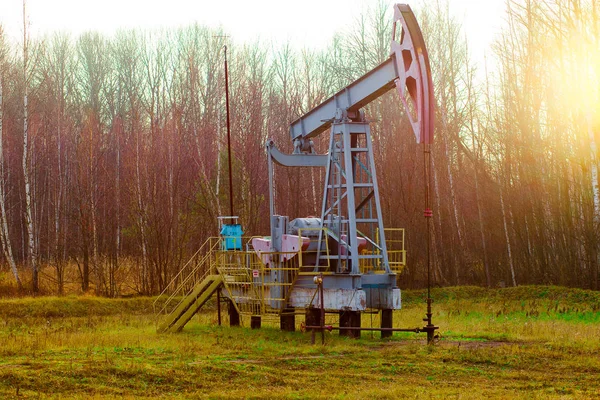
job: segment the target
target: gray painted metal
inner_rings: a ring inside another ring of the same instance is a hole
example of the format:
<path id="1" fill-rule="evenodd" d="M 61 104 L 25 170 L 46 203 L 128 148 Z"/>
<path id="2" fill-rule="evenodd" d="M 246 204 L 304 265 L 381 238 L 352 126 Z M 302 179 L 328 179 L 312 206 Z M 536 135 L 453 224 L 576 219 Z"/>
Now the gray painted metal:
<path id="1" fill-rule="evenodd" d="M 288 227 L 288 232 L 293 235 L 298 235 L 300 230 L 306 229 L 310 229 L 321 228 L 322 224 L 320 218 L 310 217 L 305 218 L 297 218 L 289 222 Z M 302 233 L 305 237 L 315 233 L 309 230 Z"/>
<path id="2" fill-rule="evenodd" d="M 390 273 L 392 274 L 359 274 L 355 275 L 351 274 L 338 274 L 324 275 L 323 282 L 324 288 L 338 288 L 353 289 L 365 287 L 385 287 L 396 288 L 396 274 Z M 318 276 L 318 272 L 314 274 L 303 274 L 297 277 L 295 286 L 311 288 L 316 290 L 317 286 L 314 282 L 314 277 Z"/>
<path id="3" fill-rule="evenodd" d="M 274 186 L 274 174 L 273 161 L 270 150 L 270 145 L 272 145 L 273 141 L 268 141 L 267 144 L 268 173 L 269 195 L 269 202 L 271 229 L 271 236 L 273 229 L 272 219 L 275 214 L 275 209 Z"/>
<path id="4" fill-rule="evenodd" d="M 345 289 L 360 289 L 362 284 L 361 275 L 341 274 L 324 275 L 323 284 L 323 288 L 328 289 L 342 288 Z M 301 275 L 297 277 L 295 286 L 298 287 L 309 288 L 313 290 L 317 290 L 317 286 L 314 282 L 314 277 L 318 275 L 316 272 L 315 275 Z"/>
<path id="5" fill-rule="evenodd" d="M 288 216 L 283 216 L 275 215 L 271 217 L 271 251 L 278 252 L 282 251 L 282 245 L 283 235 L 286 234 L 288 222 Z M 270 282 L 286 282 L 286 274 L 280 269 L 281 265 L 281 260 L 277 257 L 272 257 L 270 262 L 274 264 L 274 268 L 270 270 Z M 283 287 L 279 285 L 270 285 L 267 289 L 269 292 L 271 298 L 278 299 L 283 297 Z M 277 309 L 281 309 L 286 306 L 281 300 L 271 300 L 269 305 L 273 308 Z"/>
<path id="6" fill-rule="evenodd" d="M 395 87 L 395 81 L 399 76 L 397 69 L 396 55 L 392 54 L 389 58 L 378 66 L 343 89 L 330 98 L 295 121 L 290 126 L 290 133 L 292 141 L 301 138 L 305 139 L 314 137 L 326 130 L 336 116 L 336 112 L 340 109 L 352 112 L 358 111 L 362 107 Z"/>
<path id="7" fill-rule="evenodd" d="M 337 128 L 341 128 L 341 133 L 343 136 L 343 145 L 344 167 L 347 189 L 347 193 L 346 197 L 348 217 L 348 237 L 349 247 L 348 251 L 352 262 L 351 269 L 351 273 L 356 274 L 360 272 L 359 268 L 357 235 L 356 218 L 354 211 L 356 209 L 354 181 L 354 172 L 352 166 L 352 157 L 350 133 L 351 124 L 347 123 L 344 123 L 337 126 Z M 336 123 L 332 127 L 332 132 L 335 132 Z"/>
<path id="8" fill-rule="evenodd" d="M 277 149 L 272 141 L 267 142 L 267 148 L 269 159 L 275 161 L 277 164 L 288 167 L 325 167 L 328 162 L 328 154 L 321 155 L 317 154 L 285 154 Z"/>
<path id="9" fill-rule="evenodd" d="M 379 287 L 386 286 L 392 287 L 396 287 L 396 274 L 391 273 L 389 274 L 365 274 L 361 275 L 361 287 L 375 286 Z"/>
<path id="10" fill-rule="evenodd" d="M 323 226 L 327 228 L 330 236 L 338 242 L 344 251 L 328 256 L 319 255 L 319 258 L 336 259 L 340 261 L 337 273 L 349 272 L 353 274 L 359 274 L 360 260 L 371 259 L 380 259 L 385 273 L 390 273 L 384 230 L 371 141 L 369 124 L 365 122 L 336 121 L 331 126 L 331 132 L 329 150 L 329 165 L 327 166 L 321 218 Z M 380 233 L 378 246 L 380 254 L 360 255 L 358 237 L 365 237 L 369 243 L 376 243 L 376 238 L 367 236 L 369 231 L 374 233 L 376 228 Z M 373 205 L 376 213 L 375 218 L 359 218 L 358 214 L 366 203 Z M 367 165 L 361 165 L 366 169 L 365 173 L 357 173 L 358 160 L 353 153 L 356 148 L 366 156 Z M 373 194 L 369 193 L 365 198 L 356 198 L 356 189 L 371 189 Z M 357 228 L 357 224 L 361 224 L 374 229 L 364 229 L 362 233 Z M 365 147 L 359 147 L 361 141 L 357 136 L 364 137 Z M 344 234 L 347 238 L 345 242 L 340 239 Z M 341 265 L 345 267 L 347 271 L 340 269 Z M 357 202 L 362 206 L 358 209 Z"/>
<path id="11" fill-rule="evenodd" d="M 271 251 L 276 252 L 282 252 L 282 241 L 283 237 L 287 232 L 288 220 L 288 216 L 273 215 L 271 218 Z"/>

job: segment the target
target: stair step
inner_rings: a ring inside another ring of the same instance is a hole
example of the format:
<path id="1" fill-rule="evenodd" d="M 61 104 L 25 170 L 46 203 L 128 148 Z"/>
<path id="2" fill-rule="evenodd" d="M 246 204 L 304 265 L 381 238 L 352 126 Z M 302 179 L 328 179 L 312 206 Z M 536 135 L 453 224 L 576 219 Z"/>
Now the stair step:
<path id="1" fill-rule="evenodd" d="M 173 312 L 168 315 L 163 323 L 158 329 L 159 332 L 164 332 L 171 331 L 175 332 L 180 331 L 193 316 L 206 302 L 222 284 L 222 278 L 218 275 L 209 275 L 199 284 L 195 287 L 193 291 L 184 298 Z"/>

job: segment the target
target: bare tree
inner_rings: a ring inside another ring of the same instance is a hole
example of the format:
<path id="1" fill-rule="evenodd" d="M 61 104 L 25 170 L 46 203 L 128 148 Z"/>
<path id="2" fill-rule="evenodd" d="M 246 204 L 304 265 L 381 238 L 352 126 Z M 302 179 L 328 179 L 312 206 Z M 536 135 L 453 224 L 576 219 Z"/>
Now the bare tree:
<path id="1" fill-rule="evenodd" d="M 29 51 L 29 38 L 27 34 L 27 25 L 26 2 L 23 0 L 23 7 L 23 86 L 23 155 L 22 164 L 24 180 L 25 198 L 25 219 L 27 231 L 28 243 L 28 253 L 29 261 L 32 271 L 32 289 L 35 294 L 39 292 L 39 275 L 38 257 L 36 245 L 33 212 L 33 204 L 31 187 L 30 183 L 31 169 L 30 161 L 28 115 L 29 110 L 28 105 L 28 86 L 30 81 L 28 72 L 29 64 L 28 49 Z"/>
<path id="2" fill-rule="evenodd" d="M 3 127 L 3 110 L 4 106 L 3 97 L 3 90 L 4 74 L 6 62 L 6 57 L 8 49 L 4 37 L 3 27 L 0 24 L 0 222 L 1 226 L 0 231 L 0 237 L 4 255 L 9 264 L 19 290 L 23 289 L 13 254 L 8 225 L 8 219 L 6 203 L 6 192 L 4 150 L 3 144 L 4 140 Z"/>

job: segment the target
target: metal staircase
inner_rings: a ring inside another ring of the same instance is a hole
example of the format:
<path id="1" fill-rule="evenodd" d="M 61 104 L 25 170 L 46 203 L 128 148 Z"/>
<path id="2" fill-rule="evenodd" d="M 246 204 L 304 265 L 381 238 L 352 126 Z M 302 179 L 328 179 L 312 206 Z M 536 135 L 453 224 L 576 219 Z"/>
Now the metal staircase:
<path id="1" fill-rule="evenodd" d="M 221 243 L 220 238 L 208 238 L 165 288 L 153 303 L 156 319 L 157 329 L 162 327 L 171 325 L 175 313 L 182 308 L 184 303 L 189 306 L 184 308 L 185 312 L 190 305 L 189 300 L 197 288 L 199 283 L 203 282 L 208 276 L 214 273 L 214 253 L 219 247 Z"/>
<path id="2" fill-rule="evenodd" d="M 223 281 L 222 277 L 218 275 L 209 275 L 196 286 L 193 291 L 183 299 L 178 305 L 164 320 L 157 330 L 159 332 L 180 332 L 183 328 L 207 301 L 220 287 Z"/>

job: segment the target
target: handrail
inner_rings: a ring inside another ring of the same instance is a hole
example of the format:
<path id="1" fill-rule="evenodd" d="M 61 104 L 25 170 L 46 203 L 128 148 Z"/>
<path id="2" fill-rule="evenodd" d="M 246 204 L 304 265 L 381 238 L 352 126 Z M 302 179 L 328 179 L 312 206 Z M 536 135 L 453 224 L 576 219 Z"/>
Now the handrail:
<path id="1" fill-rule="evenodd" d="M 216 247 L 220 244 L 219 238 L 209 237 L 203 244 L 181 269 L 177 275 L 170 282 L 153 303 L 153 308 L 157 316 L 162 314 L 171 302 L 180 292 L 190 280 L 197 271 L 208 261 Z M 156 311 L 156 304 L 175 282 L 177 282 L 180 277 L 189 266 L 202 252 L 204 255 L 201 259 L 182 281 L 165 302 L 158 313 Z M 201 279 L 204 279 L 211 271 L 208 269 Z"/>

